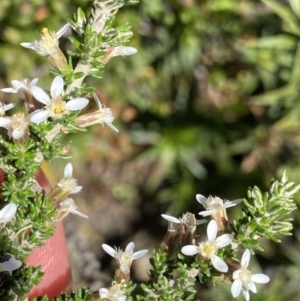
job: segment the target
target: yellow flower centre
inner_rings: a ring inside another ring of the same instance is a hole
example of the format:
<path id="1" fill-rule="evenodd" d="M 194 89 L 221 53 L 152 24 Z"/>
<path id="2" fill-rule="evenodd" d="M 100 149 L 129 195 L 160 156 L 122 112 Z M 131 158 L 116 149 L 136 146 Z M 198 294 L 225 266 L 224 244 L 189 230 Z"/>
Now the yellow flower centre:
<path id="1" fill-rule="evenodd" d="M 252 276 L 251 272 L 247 269 L 242 269 L 240 274 L 239 276 L 243 283 L 245 284 L 249 284 L 251 281 L 251 276 Z"/>
<path id="2" fill-rule="evenodd" d="M 206 253 L 210 253 L 212 250 L 212 246 L 210 245 L 206 245 L 204 248 L 204 252 Z"/>
<path id="3" fill-rule="evenodd" d="M 214 242 L 207 241 L 199 244 L 199 253 L 202 257 L 211 259 L 210 258 L 217 253 L 218 249 L 218 248 Z"/>
<path id="4" fill-rule="evenodd" d="M 42 33 L 45 38 L 48 42 L 51 42 L 53 38 L 52 37 L 50 34 L 48 29 L 47 28 L 43 28 L 42 31 Z"/>
<path id="5" fill-rule="evenodd" d="M 54 109 L 55 114 L 62 114 L 63 113 L 63 109 L 60 107 Z"/>
<path id="6" fill-rule="evenodd" d="M 66 107 L 66 103 L 65 101 L 60 98 L 62 97 L 58 97 L 51 100 L 51 104 L 49 106 L 48 104 L 48 109 L 50 112 L 50 117 L 59 118 L 60 118 L 64 115 L 68 113 L 68 111 Z"/>

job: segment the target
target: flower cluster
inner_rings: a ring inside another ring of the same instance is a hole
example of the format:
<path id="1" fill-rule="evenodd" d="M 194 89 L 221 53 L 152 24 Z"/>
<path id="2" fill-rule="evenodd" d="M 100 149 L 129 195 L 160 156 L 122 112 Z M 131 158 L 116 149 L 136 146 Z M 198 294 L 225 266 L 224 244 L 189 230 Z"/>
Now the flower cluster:
<path id="1" fill-rule="evenodd" d="M 51 201 L 56 209 L 58 209 L 57 218 L 56 216 L 55 222 L 61 221 L 65 217 L 70 213 L 86 218 L 89 217 L 85 214 L 84 214 L 77 210 L 77 207 L 73 199 L 68 197 L 69 195 L 78 193 L 82 190 L 82 186 L 77 186 L 77 180 L 73 176 L 73 167 L 71 163 L 67 163 L 64 169 L 64 176 L 49 193 L 47 196 Z"/>
<path id="2" fill-rule="evenodd" d="M 211 220 L 208 224 L 206 233 L 208 238 L 202 241 L 196 242 L 195 235 L 196 226 L 207 222 L 202 220 L 196 220 L 193 214 L 190 213 L 184 214 L 182 218 L 176 218 L 169 215 L 163 214 L 162 217 L 169 221 L 168 231 L 161 245 L 162 250 L 167 251 L 174 248 L 177 244 L 181 245 L 181 252 L 187 256 L 195 256 L 196 262 L 204 262 L 209 261 L 216 271 L 223 273 L 228 273 L 229 269 L 224 252 L 220 252 L 220 250 L 231 246 L 234 239 L 234 235 L 225 233 L 218 236 L 218 232 L 223 232 L 228 230 L 228 221 L 226 209 L 237 205 L 242 202 L 242 198 L 232 201 L 224 201 L 220 198 L 210 196 L 206 199 L 203 195 L 197 194 L 196 199 L 206 210 L 198 214 L 205 217 L 211 216 Z M 246 250 L 243 255 L 241 261 L 241 268 L 233 272 L 232 277 L 233 281 L 231 291 L 233 297 L 237 297 L 242 292 L 246 300 L 250 300 L 250 296 L 249 291 L 256 293 L 256 287 L 254 282 L 261 283 L 268 283 L 269 277 L 263 274 L 253 274 L 247 269 L 250 258 L 250 251 Z M 188 234 L 188 239 L 175 239 L 178 235 L 182 238 Z"/>
<path id="3" fill-rule="evenodd" d="M 14 80 L 12 83 L 13 88 L 5 88 L 1 91 L 8 93 L 18 93 L 25 103 L 27 110 L 30 114 L 26 116 L 23 112 L 15 113 L 10 117 L 5 115 L 6 111 L 14 107 L 14 104 L 1 105 L 0 127 L 6 128 L 9 136 L 15 140 L 23 139 L 22 143 L 27 141 L 29 133 L 29 127 L 30 123 L 40 124 L 40 123 L 45 121 L 50 117 L 53 119 L 60 119 L 72 112 L 76 112 L 81 110 L 88 104 L 89 100 L 85 98 L 76 98 L 66 102 L 63 98 L 63 93 L 64 81 L 62 77 L 58 76 L 53 79 L 50 89 L 50 93 L 51 97 L 41 88 L 35 85 L 39 79 L 35 79 L 30 82 L 26 79 L 19 81 Z M 45 106 L 41 109 L 35 110 L 36 105 L 34 105 L 34 101 L 40 103 Z"/>
<path id="4" fill-rule="evenodd" d="M 73 68 L 71 55 L 68 61 L 59 46 L 59 40 L 67 31 L 70 25 L 66 24 L 57 32 L 49 31 L 46 27 L 42 31 L 41 39 L 30 42 L 20 43 L 23 47 L 34 50 L 37 54 L 47 58 L 54 67 L 57 75 L 53 79 L 49 90 L 38 86 L 39 78 L 16 80 L 11 80 L 11 87 L 1 88 L 2 93 L 17 94 L 24 104 L 26 110 L 9 114 L 16 104 L 0 102 L 0 125 L 2 129 L 1 166 L 1 177 L 3 172 L 3 179 L 1 197 L 5 202 L 10 197 L 16 204 L 10 203 L 0 211 L 0 223 L 5 237 L 14 239 L 19 248 L 16 257 L 24 259 L 32 249 L 42 245 L 50 236 L 56 224 L 71 213 L 88 219 L 86 214 L 80 212 L 71 195 L 79 193 L 82 189 L 73 176 L 73 167 L 71 163 L 65 164 L 64 175 L 49 192 L 36 175 L 39 171 L 43 160 L 48 162 L 59 159 L 65 159 L 71 157 L 72 152 L 69 145 L 63 146 L 60 137 L 70 132 L 75 133 L 95 124 L 106 125 L 114 131 L 119 132 L 113 124 L 114 118 L 112 111 L 101 103 L 96 93 L 93 94 L 97 107 L 94 111 L 87 109 L 85 113 L 81 114 L 82 109 L 87 107 L 94 88 L 82 84 L 87 75 L 96 76 L 99 72 L 99 64 L 106 64 L 112 57 L 133 55 L 138 51 L 134 48 L 121 45 L 128 39 L 129 30 L 122 30 L 122 34 L 105 43 L 105 47 L 100 45 L 93 48 L 98 53 L 88 53 L 76 57 L 77 67 Z M 133 260 L 145 254 L 147 250 L 133 252 L 134 244 L 130 243 L 123 253 L 120 249 L 113 252 L 109 246 L 102 245 L 117 261 L 116 281 L 109 289 L 103 288 L 99 290 L 100 299 L 118 300 L 125 301 L 124 290 L 126 286 L 123 282 L 130 278 L 130 268 Z M 21 267 L 22 263 L 4 249 L 1 253 L 0 260 L 0 271 L 9 273 Z M 18 300 L 18 293 L 24 299 L 29 299 L 28 294 L 30 287 L 19 283 L 17 278 L 6 293 L 14 292 L 10 299 Z M 101 11 L 100 6 L 95 5 L 92 15 L 96 24 L 90 23 L 93 34 L 102 36 L 105 23 L 102 19 L 96 16 Z M 37 268 L 32 267 L 34 276 L 31 283 L 39 283 L 42 277 Z M 18 225 L 9 225 L 16 213 L 19 209 Z M 22 271 L 16 276 L 23 280 L 22 276 L 27 276 L 27 270 Z M 99 49 L 105 49 L 104 53 L 99 59 Z M 3 245 L 10 251 L 10 246 L 4 241 Z M 1 282 L 0 293 L 3 298 L 3 291 Z M 94 58 L 87 63 L 87 57 Z M 105 19 L 110 15 L 105 13 Z M 97 39 L 101 44 L 102 39 Z"/>
<path id="5" fill-rule="evenodd" d="M 43 28 L 40 40 L 20 44 L 24 47 L 33 50 L 39 55 L 49 59 L 54 68 L 54 77 L 49 90 L 37 86 L 39 78 L 11 81 L 11 87 L 1 89 L 2 92 L 17 94 L 24 104 L 26 110 L 9 114 L 16 104 L 0 102 L 0 126 L 5 134 L 1 136 L 1 171 L 4 175 L 1 194 L 2 205 L 9 200 L 12 200 L 0 210 L 0 228 L 5 250 L 1 250 L 0 263 L 0 294 L 2 299 L 3 287 L 7 286 L 9 291 L 3 299 L 9 295 L 11 300 L 19 300 L 17 295 L 20 291 L 25 300 L 29 300 L 30 285 L 24 285 L 24 279 L 32 276 L 32 285 L 42 280 L 38 270 L 32 267 L 32 275 L 28 272 L 31 268 L 12 273 L 23 265 L 22 261 L 34 247 L 39 246 L 49 238 L 54 227 L 70 213 L 85 218 L 89 216 L 79 211 L 71 195 L 81 192 L 82 188 L 73 176 L 73 167 L 70 162 L 65 165 L 63 177 L 49 191 L 42 188 L 35 177 L 43 160 L 49 161 L 68 157 L 71 152 L 69 145 L 63 146 L 60 141 L 61 135 L 81 131 L 90 126 L 97 124 L 108 127 L 117 133 L 112 110 L 101 103 L 93 87 L 87 87 L 83 82 L 87 76 L 101 77 L 104 65 L 117 56 L 127 57 L 136 53 L 137 49 L 123 45 L 131 34 L 128 25 L 113 27 L 114 17 L 121 4 L 136 2 L 134 1 L 94 1 L 89 19 L 79 8 L 75 19 L 56 32 Z M 297 206 L 288 200 L 300 187 L 292 188 L 293 183 L 277 187 L 273 183 L 272 204 L 270 214 L 275 222 L 273 228 L 266 229 L 267 220 L 263 220 L 266 212 L 268 197 L 262 197 L 257 188 L 252 194 L 254 202 L 248 206 L 250 214 L 243 212 L 242 218 L 229 225 L 227 209 L 239 204 L 244 200 L 240 199 L 228 201 L 215 196 L 204 197 L 201 193 L 196 195 L 196 200 L 205 208 L 198 215 L 211 220 L 197 220 L 194 214 L 187 212 L 178 218 L 167 214 L 160 215 L 168 222 L 168 229 L 160 245 L 159 251 L 153 251 L 153 256 L 150 260 L 153 269 L 148 271 L 150 285 L 144 284 L 140 288 L 147 296 L 135 296 L 137 300 L 192 300 L 195 278 L 207 281 L 220 278 L 231 283 L 231 293 L 234 299 L 242 294 L 246 301 L 250 301 L 250 292 L 257 293 L 256 283 L 269 283 L 269 276 L 262 274 L 254 274 L 248 269 L 252 247 L 256 246 L 253 237 L 244 237 L 257 226 L 261 228 L 255 234 L 275 240 L 275 233 L 289 235 L 292 226 L 289 219 L 277 221 L 275 219 L 291 212 Z M 124 250 L 102 243 L 103 250 L 115 259 L 116 265 L 114 278 L 110 286 L 97 290 L 93 296 L 88 292 L 88 297 L 75 295 L 74 299 L 116 301 L 125 301 L 135 286 L 130 280 L 131 267 L 134 260 L 146 255 L 147 249 L 134 252 L 135 244 L 131 241 Z M 59 40 L 68 30 L 70 26 L 79 35 L 69 39 L 74 46 L 74 50 L 63 52 L 59 46 Z M 197 226 L 207 223 L 206 234 L 203 238 L 197 234 Z M 96 103 L 96 110 L 90 110 L 86 108 L 92 95 Z M 1 280 L 6 277 L 13 283 L 11 288 Z M 244 249 L 240 262 L 237 260 L 240 249 Z M 6 242 L 13 239 L 12 247 Z M 283 177 L 283 185 L 288 181 Z M 276 211 L 285 206 L 282 212 Z M 256 219 L 257 210 L 260 218 Z M 69 53 L 67 59 L 64 53 Z M 64 300 L 69 298 L 64 294 Z"/>

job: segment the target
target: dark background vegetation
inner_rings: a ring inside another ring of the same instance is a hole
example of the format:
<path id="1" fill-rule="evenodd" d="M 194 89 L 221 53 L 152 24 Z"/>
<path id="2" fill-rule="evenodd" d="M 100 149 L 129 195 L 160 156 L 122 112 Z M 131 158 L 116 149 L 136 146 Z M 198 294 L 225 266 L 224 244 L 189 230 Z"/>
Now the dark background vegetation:
<path id="1" fill-rule="evenodd" d="M 141 0 L 139 5 L 125 7 L 117 14 L 117 23 L 130 22 L 134 35 L 129 45 L 138 49 L 138 53 L 131 57 L 116 57 L 108 63 L 103 80 L 92 81 L 102 102 L 113 110 L 116 119 L 114 123 L 121 133 L 117 134 L 108 129 L 95 126 L 87 133 L 69 137 L 76 154 L 72 161 L 76 175 L 84 191 L 75 197 L 81 211 L 91 216 L 87 221 L 72 216 L 67 218 L 65 224 L 74 271 L 75 285 L 89 285 L 93 291 L 108 283 L 112 274 L 113 261 L 102 250 L 101 243 L 125 247 L 129 241 L 135 241 L 137 249 L 152 248 L 158 245 L 165 232 L 166 224 L 159 215 L 166 212 L 178 217 L 187 211 L 197 214 L 202 209 L 195 199 L 195 194 L 216 195 L 227 200 L 246 197 L 248 187 L 255 185 L 266 191 L 272 178 L 278 178 L 283 170 L 287 170 L 290 180 L 300 183 L 299 153 L 300 143 L 300 0 Z M 90 1 L 58 0 L 0 0 L 0 87 L 8 87 L 12 79 L 41 77 L 39 85 L 48 88 L 53 77 L 46 72 L 52 67 L 44 57 L 38 57 L 35 52 L 20 47 L 18 43 L 38 39 L 43 26 L 56 32 L 72 15 L 80 5 L 86 12 Z M 299 228 L 299 213 L 295 212 L 294 237 L 283 239 L 283 245 L 262 242 L 266 251 L 258 256 L 252 270 L 259 271 L 261 267 L 272 279 L 266 290 L 261 290 L 250 300 L 299 300 L 300 267 Z M 219 290 L 200 291 L 201 300 L 231 300 L 228 284 L 219 284 Z M 137 280 L 145 280 L 146 276 L 139 267 L 146 268 L 148 259 L 140 259 L 133 272 Z M 0 101 L 19 101 L 17 97 L 0 93 Z M 65 162 L 57 162 L 57 178 L 62 174 Z M 234 208 L 229 214 L 233 218 L 238 216 L 240 208 Z M 63 50 L 71 46 L 67 39 L 61 39 Z"/>

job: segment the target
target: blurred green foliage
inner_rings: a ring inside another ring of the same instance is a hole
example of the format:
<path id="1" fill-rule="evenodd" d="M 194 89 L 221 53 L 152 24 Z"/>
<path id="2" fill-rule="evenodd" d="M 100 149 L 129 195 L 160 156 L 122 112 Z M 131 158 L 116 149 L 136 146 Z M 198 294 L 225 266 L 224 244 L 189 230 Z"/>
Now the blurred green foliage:
<path id="1" fill-rule="evenodd" d="M 118 58 L 107 66 L 104 88 L 109 100 L 129 103 L 135 110 L 134 117 L 125 125 L 133 142 L 141 146 L 133 158 L 156 166 L 156 173 L 148 180 L 148 190 L 152 191 L 155 199 L 170 202 L 172 212 L 179 213 L 188 207 L 189 200 L 194 201 L 195 191 L 233 197 L 244 195 L 247 185 L 267 185 L 272 177 L 287 169 L 295 181 L 299 180 L 295 164 L 298 160 L 299 141 L 298 130 L 299 93 L 298 84 L 300 77 L 297 28 L 299 19 L 296 14 L 297 2 L 283 4 L 279 1 L 191 1 L 141 1 L 140 6 L 120 13 L 119 18 L 123 21 L 126 17 L 131 20 L 135 34 L 131 45 L 139 49 L 138 54 L 130 59 Z M 289 12 L 285 20 L 278 17 Z M 120 80 L 117 86 L 108 84 Z"/>
<path id="2" fill-rule="evenodd" d="M 195 194 L 214 195 L 232 199 L 245 196 L 249 186 L 267 187 L 271 179 L 286 169 L 291 180 L 299 184 L 300 177 L 299 159 L 300 141 L 300 2 L 296 0 L 141 0 L 139 5 L 127 7 L 118 13 L 116 22 L 121 24 L 129 22 L 134 33 L 130 45 L 138 49 L 138 54 L 127 58 L 118 57 L 111 60 L 105 69 L 104 79 L 94 82 L 102 101 L 116 113 L 118 127 L 121 133 L 116 137 L 94 128 L 94 135 L 83 139 L 87 148 L 82 148 L 81 137 L 73 139 L 77 143 L 79 163 L 98 161 L 136 167 L 132 171 L 136 174 L 112 182 L 110 188 L 121 200 L 131 200 L 118 191 L 119 186 L 131 196 L 141 195 L 146 200 L 165 202 L 170 214 L 179 215 L 185 210 L 196 210 Z M 77 5 L 86 10 L 88 0 L 26 0 L 1 0 L 0 5 L 0 77 L 0 86 L 7 87 L 12 79 L 41 77 L 41 84 L 50 85 L 51 77 L 42 78 L 51 67 L 47 61 L 34 52 L 20 47 L 18 43 L 38 39 L 43 26 L 56 31 L 75 13 Z M 284 298 L 299 300 L 299 294 L 294 286 L 296 265 L 299 270 L 299 260 L 289 256 L 299 245 L 299 241 L 289 242 L 276 251 L 267 246 L 266 256 L 272 261 L 291 264 L 281 274 L 276 283 L 271 284 L 274 295 L 267 297 L 262 295 L 252 296 L 253 300 L 279 300 L 275 292 L 285 285 L 291 287 Z M 71 44 L 65 38 L 61 45 L 65 48 Z M 269 272 L 277 276 L 279 272 L 273 269 Z M 0 101 L 6 97 L 1 93 Z"/>

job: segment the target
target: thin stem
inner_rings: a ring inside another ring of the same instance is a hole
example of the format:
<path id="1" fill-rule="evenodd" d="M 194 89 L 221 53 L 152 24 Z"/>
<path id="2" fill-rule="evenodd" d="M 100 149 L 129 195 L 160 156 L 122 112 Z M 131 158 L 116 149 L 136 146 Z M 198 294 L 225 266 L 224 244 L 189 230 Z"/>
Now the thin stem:
<path id="1" fill-rule="evenodd" d="M 15 239 L 17 239 L 18 235 L 22 232 L 26 230 L 27 230 L 32 227 L 32 224 L 29 225 L 19 230 L 15 235 Z"/>

